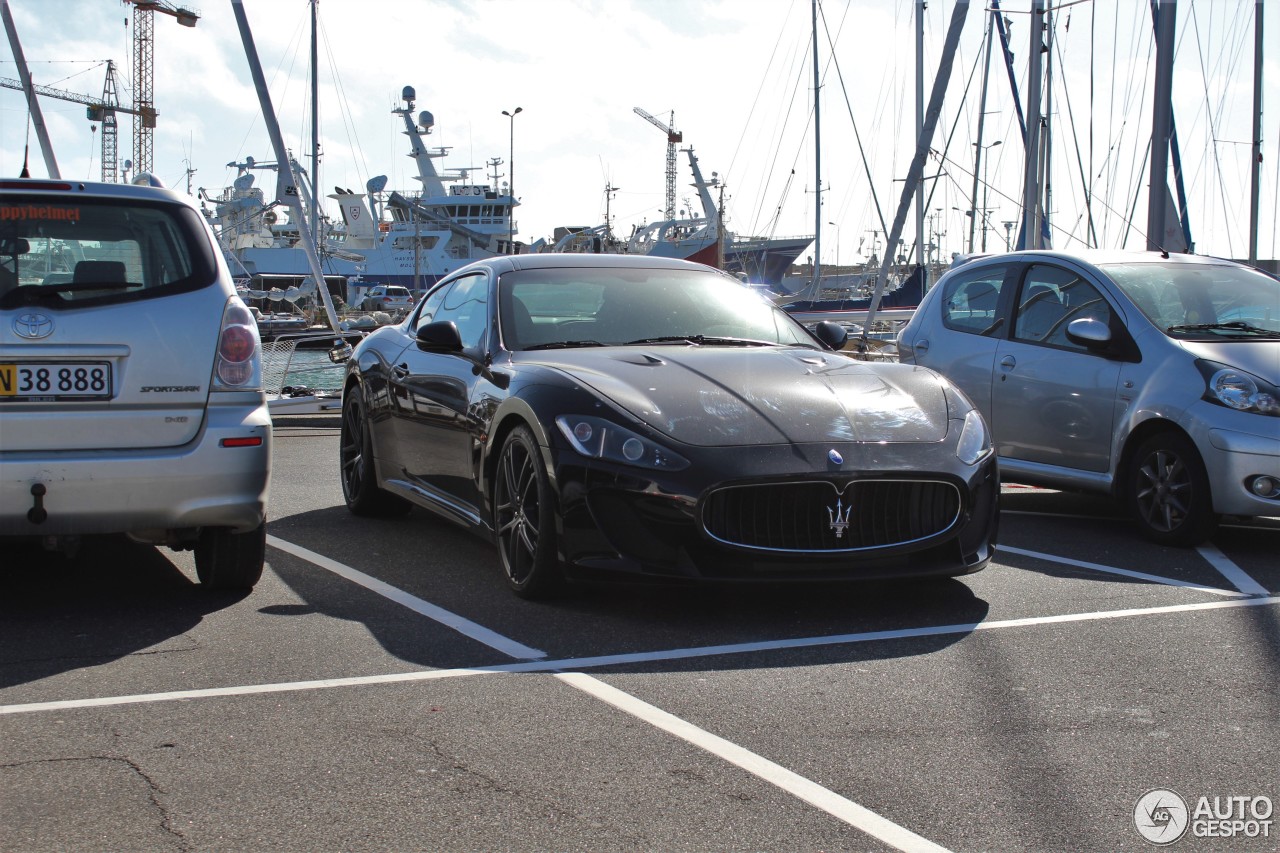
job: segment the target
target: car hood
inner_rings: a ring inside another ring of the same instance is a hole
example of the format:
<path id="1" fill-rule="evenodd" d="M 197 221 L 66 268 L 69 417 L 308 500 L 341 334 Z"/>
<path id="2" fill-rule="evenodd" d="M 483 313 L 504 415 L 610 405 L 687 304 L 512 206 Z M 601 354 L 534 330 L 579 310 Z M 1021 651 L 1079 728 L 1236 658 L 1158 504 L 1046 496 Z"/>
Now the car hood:
<path id="1" fill-rule="evenodd" d="M 1221 342 L 1181 341 L 1182 346 L 1196 357 L 1224 364 L 1250 373 L 1274 384 L 1280 384 L 1280 341 L 1274 341 L 1241 339 Z"/>
<path id="2" fill-rule="evenodd" d="M 666 346 L 563 350 L 538 353 L 538 362 L 567 374 L 676 441 L 697 446 L 741 446 L 761 444 L 829 442 L 937 442 L 946 436 L 949 407 L 941 378 L 929 369 L 891 363 L 865 363 L 840 354 L 804 348 Z"/>

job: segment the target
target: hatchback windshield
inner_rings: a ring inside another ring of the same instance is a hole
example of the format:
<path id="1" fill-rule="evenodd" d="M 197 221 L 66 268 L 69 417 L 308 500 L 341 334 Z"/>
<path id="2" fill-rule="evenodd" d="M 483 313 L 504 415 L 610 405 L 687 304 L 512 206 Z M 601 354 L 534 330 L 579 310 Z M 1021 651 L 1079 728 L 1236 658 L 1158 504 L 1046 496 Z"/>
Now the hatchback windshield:
<path id="1" fill-rule="evenodd" d="M 695 339 L 709 343 L 758 343 L 815 346 L 814 340 L 790 317 L 742 285 L 719 274 L 692 270 L 591 268 L 522 270 L 504 275 L 499 283 L 502 330 L 507 347 L 512 350 L 579 345 L 610 345 Z"/>
<path id="2" fill-rule="evenodd" d="M 1158 327 L 1176 337 L 1206 338 L 1265 336 L 1271 338 L 1280 333 L 1280 280 L 1251 269 L 1230 265 L 1144 264 L 1107 264 L 1104 269 L 1141 311 Z"/>
<path id="3" fill-rule="evenodd" d="M 7 195 L 0 204 L 0 306 L 8 307 L 37 302 L 47 307 L 128 300 L 198 287 L 216 280 L 215 262 L 202 236 L 197 213 L 183 206 L 113 200 L 108 202 L 85 199 L 51 200 L 47 197 Z"/>

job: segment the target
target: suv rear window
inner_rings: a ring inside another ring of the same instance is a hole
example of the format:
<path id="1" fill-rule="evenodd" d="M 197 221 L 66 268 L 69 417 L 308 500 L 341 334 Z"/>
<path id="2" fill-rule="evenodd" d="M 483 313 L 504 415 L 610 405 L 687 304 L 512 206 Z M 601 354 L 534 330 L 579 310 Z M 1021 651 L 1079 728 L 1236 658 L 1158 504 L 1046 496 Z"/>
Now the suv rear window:
<path id="1" fill-rule="evenodd" d="M 216 261 L 197 211 L 182 205 L 124 199 L 52 198 L 46 195 L 6 194 L 0 197 L 0 308 L 36 303 L 48 308 L 130 301 L 196 289 L 216 281 Z"/>

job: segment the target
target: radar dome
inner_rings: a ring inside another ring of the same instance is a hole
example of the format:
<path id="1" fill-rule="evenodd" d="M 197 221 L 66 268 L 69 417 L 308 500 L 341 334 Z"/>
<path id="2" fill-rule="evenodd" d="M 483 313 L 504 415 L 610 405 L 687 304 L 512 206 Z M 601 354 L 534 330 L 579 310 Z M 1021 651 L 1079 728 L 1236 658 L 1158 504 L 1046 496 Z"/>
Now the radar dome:
<path id="1" fill-rule="evenodd" d="M 428 132 L 434 127 L 434 118 L 431 112 L 423 110 L 419 113 L 418 120 L 418 124 L 421 129 Z"/>

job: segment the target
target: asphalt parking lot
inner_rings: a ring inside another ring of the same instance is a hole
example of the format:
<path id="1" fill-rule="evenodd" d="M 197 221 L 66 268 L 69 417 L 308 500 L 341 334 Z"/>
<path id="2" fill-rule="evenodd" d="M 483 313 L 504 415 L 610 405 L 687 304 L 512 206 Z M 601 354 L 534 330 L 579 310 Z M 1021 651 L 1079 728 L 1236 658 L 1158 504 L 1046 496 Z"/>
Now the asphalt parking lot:
<path id="1" fill-rule="evenodd" d="M 1001 547 L 988 570 L 956 581 L 696 589 L 605 585 L 576 588 L 560 602 L 526 603 L 506 591 L 492 546 L 419 510 L 397 520 L 355 519 L 344 510 L 336 473 L 337 431 L 319 421 L 277 428 L 267 572 L 249 596 L 209 595 L 196 585 L 192 556 L 111 539 L 89 540 L 72 560 L 23 547 L 5 554 L 0 601 L 0 850 L 237 850 L 1070 851 L 1155 849 L 1143 834 L 1183 832 L 1171 850 L 1280 850 L 1272 807 L 1280 794 L 1280 521 L 1226 524 L 1209 547 L 1171 550 L 1143 542 L 1105 501 L 1009 486 L 1002 497 Z"/>

